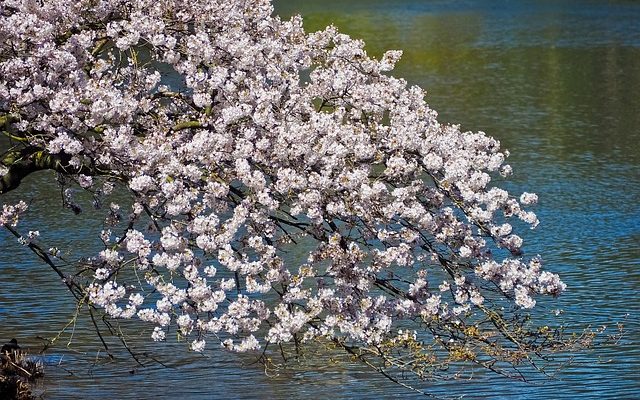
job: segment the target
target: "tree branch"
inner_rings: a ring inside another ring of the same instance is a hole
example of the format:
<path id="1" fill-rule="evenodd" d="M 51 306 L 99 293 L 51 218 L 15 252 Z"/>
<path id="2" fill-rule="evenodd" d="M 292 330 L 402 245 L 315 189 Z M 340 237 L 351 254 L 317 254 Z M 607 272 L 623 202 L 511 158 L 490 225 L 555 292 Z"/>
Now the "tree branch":
<path id="1" fill-rule="evenodd" d="M 86 165 L 82 165 L 78 167 L 70 164 L 71 156 L 63 153 L 55 154 L 50 154 L 39 148 L 30 146 L 19 150 L 15 150 L 7 152 L 0 161 L 0 165 L 7 167 L 8 171 L 4 175 L 0 176 L 0 194 L 6 193 L 17 188 L 25 177 L 35 172 L 43 170 L 52 170 L 67 175 L 83 174 L 90 175 L 97 175 L 98 171 L 91 167 Z"/>

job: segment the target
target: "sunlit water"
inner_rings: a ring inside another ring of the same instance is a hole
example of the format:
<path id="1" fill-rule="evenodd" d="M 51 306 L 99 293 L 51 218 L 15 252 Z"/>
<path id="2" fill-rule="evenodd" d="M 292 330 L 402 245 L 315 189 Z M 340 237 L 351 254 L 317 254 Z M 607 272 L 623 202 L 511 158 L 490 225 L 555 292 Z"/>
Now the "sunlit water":
<path id="1" fill-rule="evenodd" d="M 513 153 L 509 160 L 516 173 L 506 186 L 515 191 L 536 190 L 541 200 L 537 210 L 542 222 L 538 229 L 527 234 L 527 252 L 543 254 L 548 269 L 560 273 L 570 289 L 559 300 L 538 308 L 541 319 L 560 308 L 567 323 L 580 327 L 625 323 L 625 335 L 619 342 L 576 355 L 574 362 L 552 379 L 521 383 L 485 374 L 463 381 L 418 383 L 417 387 L 441 396 L 463 395 L 467 398 L 552 399 L 635 398 L 640 396 L 640 94 L 640 3 L 619 1 L 421 1 L 417 0 L 337 1 L 277 1 L 280 14 L 303 13 L 309 31 L 332 23 L 348 33 L 366 40 L 368 52 L 378 56 L 386 49 L 405 49 L 405 56 L 394 73 L 429 89 L 428 103 L 440 112 L 441 121 L 461 124 L 467 130 L 483 130 L 499 139 Z M 361 367 L 308 361 L 276 376 L 269 376 L 250 358 L 238 359 L 219 350 L 203 357 L 187 352 L 184 343 L 142 347 L 150 332 L 142 330 L 128 338 L 141 354 L 142 368 L 112 339 L 108 340 L 116 360 L 106 359 L 88 317 L 84 314 L 45 352 L 46 377 L 38 388 L 48 398 L 240 398 L 386 398 L 415 396 L 410 392 Z M 75 307 L 67 291 L 52 272 L 2 231 L 0 235 L 0 341 L 16 336 L 23 346 L 39 351 L 45 338 L 52 339 L 73 318 Z M 85 254 L 97 243 L 92 235 L 99 226 L 89 210 L 77 217 L 59 210 L 59 195 L 44 176 L 33 176 L 4 202 L 18 195 L 34 199 L 25 226 L 40 229 L 49 244 L 73 249 L 73 257 Z"/>

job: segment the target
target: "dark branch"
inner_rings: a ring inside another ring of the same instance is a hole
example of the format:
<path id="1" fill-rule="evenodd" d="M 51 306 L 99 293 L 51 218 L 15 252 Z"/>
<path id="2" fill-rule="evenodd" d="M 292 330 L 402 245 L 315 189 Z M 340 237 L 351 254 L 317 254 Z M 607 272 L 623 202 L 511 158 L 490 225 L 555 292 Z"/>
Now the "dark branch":
<path id="1" fill-rule="evenodd" d="M 0 177 L 0 195 L 15 189 L 21 184 L 22 180 L 32 173 L 43 170 L 52 170 L 67 175 L 75 175 L 79 174 L 92 175 L 99 175 L 96 169 L 86 165 L 76 166 L 70 164 L 72 157 L 66 153 L 50 154 L 40 148 L 29 146 L 18 150 L 12 150 L 4 154 L 0 160 L 0 165 L 9 169 L 6 173 Z"/>

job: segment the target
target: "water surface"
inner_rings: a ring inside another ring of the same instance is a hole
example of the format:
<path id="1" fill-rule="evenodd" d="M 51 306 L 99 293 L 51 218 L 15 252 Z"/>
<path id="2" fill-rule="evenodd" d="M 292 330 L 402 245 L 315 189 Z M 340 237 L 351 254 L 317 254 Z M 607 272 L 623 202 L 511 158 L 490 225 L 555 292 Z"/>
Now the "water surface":
<path id="1" fill-rule="evenodd" d="M 428 89 L 428 103 L 439 112 L 442 121 L 461 124 L 467 130 L 482 130 L 498 138 L 513 154 L 508 160 L 516 172 L 507 185 L 513 191 L 536 191 L 541 200 L 537 210 L 542 222 L 538 229 L 527 234 L 527 252 L 543 254 L 548 269 L 559 272 L 570 288 L 556 303 L 542 304 L 538 311 L 542 318 L 560 308 L 567 323 L 582 327 L 625 321 L 627 335 L 615 345 L 606 345 L 580 355 L 552 380 L 518 383 L 484 373 L 469 381 L 417 383 L 420 388 L 442 396 L 463 395 L 467 398 L 550 399 L 620 399 L 640 396 L 640 140 L 640 4 L 630 1 L 425 1 L 415 0 L 327 1 L 278 0 L 276 9 L 283 15 L 303 13 L 308 31 L 333 23 L 348 34 L 365 39 L 369 53 L 379 56 L 386 49 L 406 50 L 394 74 Z M 41 387 L 47 398 L 289 398 L 379 398 L 410 397 L 414 394 L 360 367 L 346 365 L 328 366 L 323 360 L 269 377 L 250 359 L 239 359 L 220 351 L 203 358 L 186 352 L 184 343 L 142 349 L 168 366 L 140 358 L 149 367 L 141 368 L 114 342 L 115 361 L 103 358 L 89 318 L 83 316 L 47 352 L 47 376 Z M 42 337 L 54 338 L 74 314 L 75 307 L 66 290 L 51 272 L 3 231 L 0 235 L 0 340 L 17 336 L 23 344 L 38 350 Z M 73 248 L 73 256 L 85 255 L 96 243 L 91 234 L 97 227 L 90 210 L 77 217 L 49 205 L 60 200 L 46 173 L 30 178 L 19 191 L 34 199 L 26 226 L 39 227 L 45 239 L 61 248 Z"/>

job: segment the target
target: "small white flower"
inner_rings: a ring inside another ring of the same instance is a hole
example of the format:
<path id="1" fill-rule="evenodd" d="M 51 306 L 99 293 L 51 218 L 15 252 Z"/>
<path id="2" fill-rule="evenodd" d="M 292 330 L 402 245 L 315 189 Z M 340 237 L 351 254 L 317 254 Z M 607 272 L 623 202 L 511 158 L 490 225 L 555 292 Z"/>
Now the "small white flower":
<path id="1" fill-rule="evenodd" d="M 521 194 L 520 198 L 520 202 L 524 205 L 529 205 L 534 204 L 538 202 L 538 197 L 536 194 L 532 193 L 525 192 Z"/>
<path id="2" fill-rule="evenodd" d="M 164 341 L 166 337 L 166 335 L 164 331 L 159 327 L 155 327 L 153 332 L 151 336 L 154 341 Z"/>
<path id="3" fill-rule="evenodd" d="M 191 344 L 191 349 L 196 352 L 201 352 L 204 350 L 206 343 L 206 341 L 204 340 L 194 340 Z"/>
<path id="4" fill-rule="evenodd" d="M 95 278 L 99 280 L 104 280 L 108 278 L 111 271 L 105 268 L 97 268 L 95 272 Z"/>

